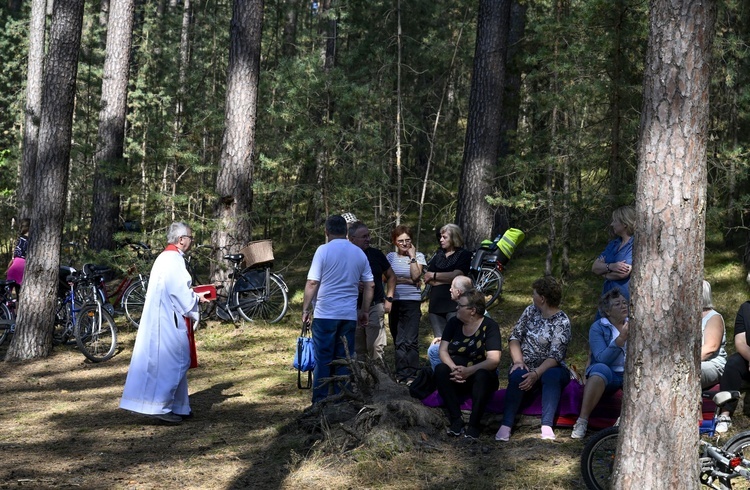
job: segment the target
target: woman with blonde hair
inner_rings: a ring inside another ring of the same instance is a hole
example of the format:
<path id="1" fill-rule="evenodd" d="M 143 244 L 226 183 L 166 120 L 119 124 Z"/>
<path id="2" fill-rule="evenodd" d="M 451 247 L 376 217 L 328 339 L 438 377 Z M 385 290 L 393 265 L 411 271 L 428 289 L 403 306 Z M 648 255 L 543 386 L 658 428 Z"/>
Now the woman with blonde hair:
<path id="1" fill-rule="evenodd" d="M 631 206 L 623 206 L 616 209 L 612 214 L 611 226 L 616 238 L 610 241 L 604 251 L 594 262 L 592 266 L 592 273 L 605 278 L 602 294 L 616 287 L 620 289 L 624 296 L 629 300 L 629 282 L 632 269 L 633 237 L 635 230 L 635 209 Z"/>
<path id="2" fill-rule="evenodd" d="M 450 286 L 454 278 L 461 275 L 469 275 L 472 254 L 467 250 L 463 248 L 463 238 L 461 228 L 454 224 L 446 224 L 440 230 L 440 248 L 427 265 L 427 271 L 424 275 L 424 281 L 431 286 L 429 298 L 429 306 L 428 310 L 430 323 L 436 340 L 441 337 L 447 321 L 456 315 L 456 302 L 451 299 Z"/>
<path id="3" fill-rule="evenodd" d="M 726 343 L 725 324 L 722 315 L 715 311 L 713 307 L 710 282 L 704 280 L 702 298 L 703 302 L 702 313 L 702 336 L 701 359 L 701 386 L 704 390 L 718 384 L 725 369 L 727 357 L 725 347 Z"/>

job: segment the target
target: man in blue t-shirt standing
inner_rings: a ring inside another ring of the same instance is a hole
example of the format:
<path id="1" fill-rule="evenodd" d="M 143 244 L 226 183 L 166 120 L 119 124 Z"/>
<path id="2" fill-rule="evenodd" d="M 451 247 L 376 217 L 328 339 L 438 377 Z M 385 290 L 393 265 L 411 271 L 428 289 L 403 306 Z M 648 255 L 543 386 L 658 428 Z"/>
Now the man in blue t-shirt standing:
<path id="1" fill-rule="evenodd" d="M 302 320 L 304 324 L 312 321 L 312 333 L 316 365 L 313 373 L 314 377 L 312 399 L 313 404 L 319 402 L 329 394 L 329 385 L 321 386 L 320 379 L 338 375 L 345 375 L 350 372 L 346 366 L 331 367 L 330 363 L 336 359 L 346 358 L 344 344 L 341 338 L 345 338 L 351 353 L 355 344 L 355 329 L 358 321 L 365 326 L 368 321 L 368 314 L 374 293 L 374 279 L 367 258 L 362 250 L 347 239 L 347 224 L 343 217 L 334 214 L 326 220 L 325 231 L 328 242 L 316 250 L 308 275 L 304 294 Z M 364 283 L 361 309 L 357 312 L 357 300 L 360 282 Z M 332 392 L 338 393 L 341 389 L 335 384 Z"/>

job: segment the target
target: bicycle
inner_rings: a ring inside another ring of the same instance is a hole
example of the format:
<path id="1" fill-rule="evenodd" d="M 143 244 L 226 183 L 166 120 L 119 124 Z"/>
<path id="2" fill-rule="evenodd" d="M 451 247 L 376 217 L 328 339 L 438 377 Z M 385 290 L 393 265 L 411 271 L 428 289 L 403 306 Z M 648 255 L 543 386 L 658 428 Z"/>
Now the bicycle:
<path id="1" fill-rule="evenodd" d="M 272 323 L 280 321 L 286 313 L 288 308 L 288 287 L 281 276 L 271 272 L 271 264 L 269 260 L 247 261 L 244 253 L 225 255 L 223 258 L 232 264 L 232 272 L 230 276 L 230 284 L 226 294 L 217 293 L 216 312 L 219 319 L 237 321 L 235 311 L 243 318 L 248 321 L 262 319 Z M 251 264 L 243 270 L 239 264 Z M 258 252 L 252 252 L 257 260 Z M 252 249 L 255 241 L 248 246 Z M 261 247 L 267 247 L 264 243 Z"/>
<path id="2" fill-rule="evenodd" d="M 470 274 L 474 283 L 474 287 L 485 295 L 486 308 L 489 308 L 500 296 L 504 282 L 504 278 L 503 273 L 505 264 L 503 260 L 505 258 L 496 247 L 494 248 L 482 246 L 473 254 L 470 270 Z"/>
<path id="3" fill-rule="evenodd" d="M 284 317 L 288 309 L 288 293 L 289 289 L 282 276 L 271 271 L 274 259 L 272 245 L 272 240 L 261 240 L 248 243 L 241 251 L 245 259 L 243 263 L 245 267 L 242 273 L 243 282 L 235 286 L 239 299 L 241 313 L 247 320 L 262 319 L 270 323 L 276 323 Z"/>
<path id="4" fill-rule="evenodd" d="M 221 292 L 222 286 L 217 287 L 217 298 L 215 302 L 202 303 L 202 316 L 210 316 L 211 306 L 215 303 L 215 314 L 221 320 L 237 322 L 240 318 L 250 321 L 262 319 L 275 324 L 285 316 L 288 309 L 288 288 L 281 275 L 271 272 L 273 257 L 271 240 L 262 240 L 249 243 L 241 253 L 225 255 L 223 258 L 231 263 L 230 283 L 226 293 Z M 143 277 L 131 285 L 123 296 L 123 306 L 126 316 L 134 327 L 138 328 L 148 286 L 148 277 Z M 186 257 L 186 265 L 196 286 L 198 282 L 190 255 Z M 196 248 L 211 248 L 206 246 L 196 246 Z"/>
<path id="5" fill-rule="evenodd" d="M 732 489 L 732 480 L 741 477 L 750 482 L 750 461 L 743 455 L 746 449 L 750 455 L 750 431 L 745 431 L 733 437 L 720 448 L 705 439 L 700 438 L 700 480 L 703 485 L 716 490 Z M 614 466 L 619 430 L 619 426 L 615 425 L 599 432 L 588 441 L 581 455 L 581 473 L 587 488 L 591 490 L 603 490 L 610 487 L 610 482 Z M 736 391 L 723 391 L 715 394 L 713 400 L 716 405 L 713 419 L 702 421 L 699 432 L 700 436 L 713 437 L 721 409 L 726 403 L 739 399 L 740 393 Z M 710 393 L 704 393 L 704 398 L 710 397 Z"/>
<path id="6" fill-rule="evenodd" d="M 230 282 L 225 294 L 222 285 L 217 286 L 217 301 L 200 304 L 206 308 L 201 311 L 202 316 L 209 316 L 213 311 L 220 320 L 237 322 L 241 318 L 248 321 L 260 319 L 273 323 L 280 321 L 288 311 L 288 288 L 281 275 L 271 272 L 274 259 L 271 240 L 261 240 L 248 243 L 238 254 L 223 255 L 223 259 L 231 263 L 232 270 L 229 275 Z M 194 283 L 198 283 L 191 258 L 187 256 L 186 263 Z M 195 250 L 212 247 L 204 245 L 197 245 Z"/>
<path id="7" fill-rule="evenodd" d="M 137 282 L 142 280 L 146 275 L 140 272 L 142 266 L 153 261 L 152 251 L 148 245 L 139 242 L 137 243 L 128 243 L 127 246 L 136 253 L 137 257 L 135 261 L 127 269 L 124 276 L 117 285 L 112 292 L 106 290 L 106 284 L 103 280 L 100 284 L 100 288 L 104 293 L 104 300 L 112 306 L 111 314 L 114 310 L 114 306 L 119 304 L 121 308 L 124 306 L 125 295 L 130 287 Z M 111 308 L 107 306 L 108 311 Z"/>
<path id="8" fill-rule="evenodd" d="M 0 279 L 0 346 L 10 335 L 15 333 L 15 308 L 17 299 L 15 294 L 17 285 L 16 281 L 10 280 L 4 281 Z"/>
<path id="9" fill-rule="evenodd" d="M 143 274 L 139 274 L 139 278 L 134 280 L 128 287 L 123 294 L 121 300 L 121 305 L 127 319 L 134 328 L 138 329 L 144 305 L 148 284 L 148 276 Z"/>
<path id="10" fill-rule="evenodd" d="M 59 270 L 59 277 L 61 282 L 60 289 L 63 294 L 58 294 L 58 305 L 55 317 L 55 326 L 53 332 L 53 345 L 68 344 L 74 341 L 85 357 L 94 362 L 102 362 L 112 358 L 117 348 L 117 330 L 113 319 L 109 312 L 104 308 L 101 299 L 101 294 L 96 284 L 97 278 L 96 274 L 88 274 L 67 266 L 61 266 Z M 91 264 L 85 264 L 84 271 L 91 270 Z"/>
<path id="11" fill-rule="evenodd" d="M 126 317 L 130 324 L 135 328 L 139 328 L 140 320 L 145 302 L 149 279 L 147 274 L 138 273 L 138 279 L 134 277 L 127 288 L 122 295 L 120 303 Z M 192 255 L 185 255 L 184 257 L 186 268 L 191 276 L 192 282 L 195 286 L 199 283 L 192 264 Z M 200 306 L 202 316 L 206 316 L 210 313 L 211 303 L 201 303 Z M 199 322 L 193 322 L 194 330 L 198 328 Z M 195 248 L 208 248 L 203 245 L 199 245 Z"/>

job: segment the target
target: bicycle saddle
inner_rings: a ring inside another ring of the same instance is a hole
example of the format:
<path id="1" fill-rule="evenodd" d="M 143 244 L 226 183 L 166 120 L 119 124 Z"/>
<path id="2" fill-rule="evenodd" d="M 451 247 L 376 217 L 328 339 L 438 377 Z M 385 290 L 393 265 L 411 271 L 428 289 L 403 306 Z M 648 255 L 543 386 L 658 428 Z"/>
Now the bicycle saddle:
<path id="1" fill-rule="evenodd" d="M 67 266 L 60 266 L 59 269 L 59 277 L 60 281 L 65 282 L 67 282 L 67 277 L 72 274 L 77 273 L 77 271 L 75 268 Z"/>
<path id="2" fill-rule="evenodd" d="M 88 263 L 84 265 L 83 270 L 84 274 L 88 276 L 93 276 L 102 275 L 109 271 L 109 267 L 105 266 L 100 266 L 93 264 L 88 264 Z"/>
<path id="3" fill-rule="evenodd" d="M 224 260 L 230 261 L 234 263 L 239 263 L 243 261 L 244 257 L 244 255 L 240 253 L 236 254 L 232 254 L 223 256 Z"/>

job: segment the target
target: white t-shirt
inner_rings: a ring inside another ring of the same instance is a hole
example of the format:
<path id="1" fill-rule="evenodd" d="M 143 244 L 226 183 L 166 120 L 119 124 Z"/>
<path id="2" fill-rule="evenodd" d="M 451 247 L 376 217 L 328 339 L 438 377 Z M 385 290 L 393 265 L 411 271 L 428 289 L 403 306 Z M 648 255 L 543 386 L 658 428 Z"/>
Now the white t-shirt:
<path id="1" fill-rule="evenodd" d="M 314 318 L 323 319 L 350 320 L 357 320 L 357 299 L 359 291 L 359 282 L 373 282 L 374 278 L 366 256 L 361 249 L 344 238 L 338 238 L 320 246 L 316 251 L 306 279 L 320 282 L 314 308 Z"/>

